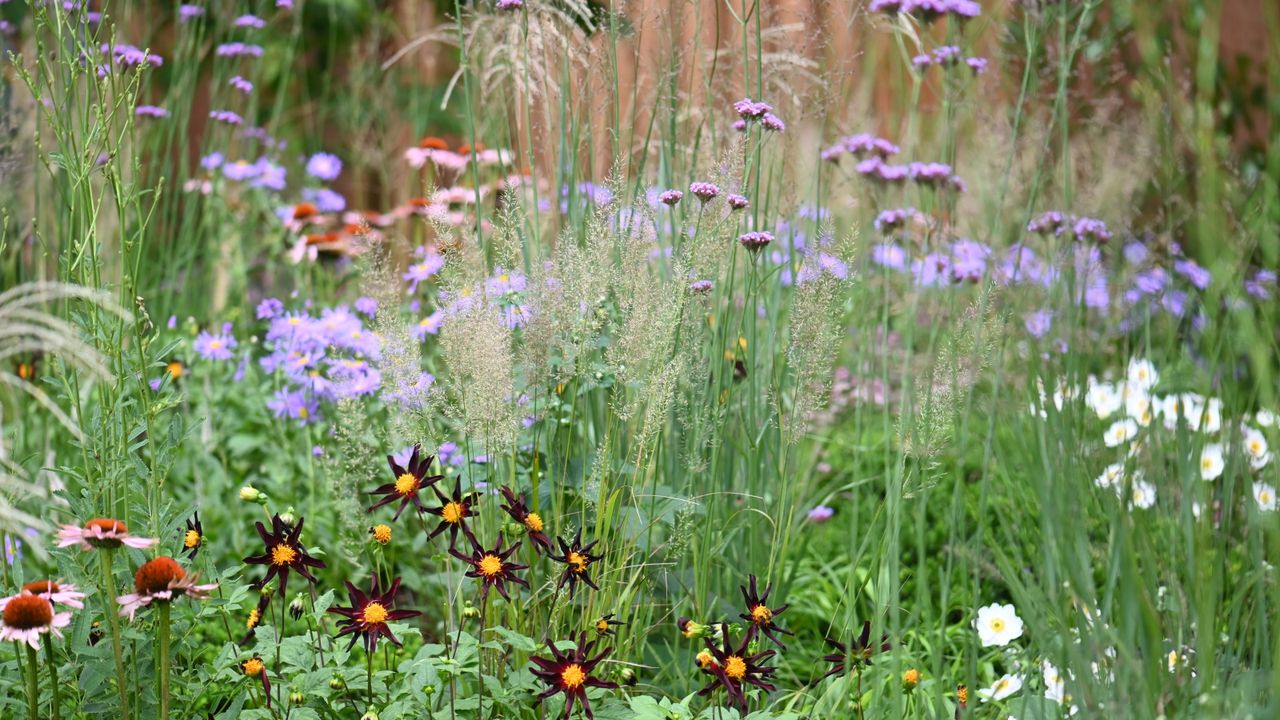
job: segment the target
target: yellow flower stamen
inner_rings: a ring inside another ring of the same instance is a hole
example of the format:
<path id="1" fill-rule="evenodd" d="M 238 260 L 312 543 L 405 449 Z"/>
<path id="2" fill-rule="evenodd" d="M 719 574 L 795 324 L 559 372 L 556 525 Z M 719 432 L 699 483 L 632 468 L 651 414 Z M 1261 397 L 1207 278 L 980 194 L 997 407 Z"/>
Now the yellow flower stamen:
<path id="1" fill-rule="evenodd" d="M 273 547 L 271 551 L 271 560 L 273 565 L 281 566 L 291 564 L 297 560 L 298 556 L 298 552 L 292 547 L 286 544 L 281 544 Z"/>
<path id="2" fill-rule="evenodd" d="M 574 663 L 567 666 L 561 673 L 561 681 L 563 686 L 567 689 L 575 689 L 581 687 L 587 678 L 587 675 L 579 664 Z"/>
<path id="3" fill-rule="evenodd" d="M 731 679 L 738 680 L 742 679 L 746 674 L 747 670 L 747 666 L 745 662 L 741 657 L 735 655 L 727 658 L 724 667 L 724 674 Z"/>
<path id="4" fill-rule="evenodd" d="M 1006 622 L 1001 618 L 996 618 L 991 621 L 990 625 L 991 631 L 998 633 L 1003 631 L 1006 626 Z"/>
<path id="5" fill-rule="evenodd" d="M 589 561 L 586 556 L 578 552 L 570 552 L 567 556 L 567 563 L 573 572 L 580 574 L 585 572 Z"/>
<path id="6" fill-rule="evenodd" d="M 372 534 L 376 542 L 380 544 L 385 545 L 389 543 L 391 539 L 392 533 L 391 528 L 387 525 L 381 524 L 373 527 L 372 530 Z"/>
<path id="7" fill-rule="evenodd" d="M 264 670 L 263 662 L 258 658 L 252 658 L 249 660 L 244 662 L 242 668 L 246 676 L 256 676 L 261 675 Z"/>
<path id="8" fill-rule="evenodd" d="M 540 516 L 536 513 L 529 513 L 526 517 L 524 523 L 527 529 L 533 532 L 542 532 L 544 528 L 544 523 Z"/>
<path id="9" fill-rule="evenodd" d="M 478 570 L 483 576 L 491 578 L 500 575 L 503 571 L 503 562 L 495 555 L 486 553 L 476 565 Z"/>
<path id="10" fill-rule="evenodd" d="M 172 361 L 166 367 L 166 371 L 172 378 L 177 379 L 181 377 L 184 371 L 183 365 L 177 361 Z"/>
<path id="11" fill-rule="evenodd" d="M 388 617 L 388 610 L 381 604 L 376 602 L 372 602 L 366 605 L 362 613 L 362 620 L 365 625 L 373 625 L 382 623 L 386 621 Z"/>
<path id="12" fill-rule="evenodd" d="M 402 496 L 406 496 L 415 491 L 418 487 L 418 480 L 416 476 L 407 472 L 400 475 L 395 482 L 395 491 Z"/>
<path id="13" fill-rule="evenodd" d="M 456 502 L 450 502 L 443 506 L 441 516 L 444 521 L 452 524 L 456 524 L 460 523 L 465 514 L 465 510 L 461 504 Z"/>
<path id="14" fill-rule="evenodd" d="M 704 649 L 696 655 L 695 659 L 699 666 L 703 668 L 706 668 L 714 664 L 714 658 L 712 654 L 709 650 Z"/>
<path id="15" fill-rule="evenodd" d="M 763 605 L 758 605 L 752 609 L 751 614 L 753 621 L 757 624 L 766 624 L 770 623 L 774 613 L 767 607 Z"/>
<path id="16" fill-rule="evenodd" d="M 261 617 L 259 610 L 256 607 L 252 609 L 246 622 L 246 629 L 253 629 L 259 624 Z"/>
<path id="17" fill-rule="evenodd" d="M 184 547 L 190 549 L 198 547 L 201 541 L 201 536 L 198 530 L 193 529 L 187 531 L 184 536 Z"/>

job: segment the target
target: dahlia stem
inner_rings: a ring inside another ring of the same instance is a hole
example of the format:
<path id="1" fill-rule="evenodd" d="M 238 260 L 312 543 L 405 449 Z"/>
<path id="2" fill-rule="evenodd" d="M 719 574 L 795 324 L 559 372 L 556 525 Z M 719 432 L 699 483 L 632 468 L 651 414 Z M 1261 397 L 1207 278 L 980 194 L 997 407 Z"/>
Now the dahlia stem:
<path id="1" fill-rule="evenodd" d="M 108 619 L 111 636 L 120 706 L 120 717 L 127 720 L 132 717 L 129 711 L 127 680 L 123 660 L 118 614 L 115 607 L 115 592 L 112 561 L 114 549 L 105 548 L 98 551 L 101 568 L 104 612 Z"/>
<path id="2" fill-rule="evenodd" d="M 160 691 L 160 720 L 168 720 L 170 711 L 170 602 L 163 601 L 158 604 L 159 617 Z"/>
<path id="3" fill-rule="evenodd" d="M 27 643 L 27 679 L 28 713 L 29 720 L 37 720 L 39 716 L 38 712 L 39 692 L 37 672 L 38 672 L 38 657 L 35 649 Z"/>
<path id="4" fill-rule="evenodd" d="M 47 659 L 52 690 L 51 711 L 51 716 L 52 720 L 60 720 L 60 691 L 53 637 L 49 634 L 46 638 Z"/>
<path id="5" fill-rule="evenodd" d="M 373 674 L 373 668 L 374 652 L 370 650 L 366 652 L 367 658 L 367 689 L 370 709 L 372 709 L 374 705 L 373 684 L 372 678 Z"/>

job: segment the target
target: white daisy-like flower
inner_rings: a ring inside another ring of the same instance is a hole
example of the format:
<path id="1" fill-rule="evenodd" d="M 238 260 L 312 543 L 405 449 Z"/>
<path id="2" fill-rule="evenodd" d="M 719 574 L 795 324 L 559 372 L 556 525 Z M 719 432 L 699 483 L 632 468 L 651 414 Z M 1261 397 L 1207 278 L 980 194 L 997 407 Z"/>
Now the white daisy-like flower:
<path id="1" fill-rule="evenodd" d="M 1124 399 L 1121 393 L 1112 383 L 1098 382 L 1090 376 L 1088 388 L 1085 395 L 1085 404 L 1094 411 L 1098 418 L 1106 419 L 1121 409 L 1124 403 Z"/>
<path id="2" fill-rule="evenodd" d="M 1042 660 L 1042 674 L 1045 687 L 1045 697 L 1060 704 L 1062 703 L 1065 697 L 1065 681 L 1061 674 L 1054 664 L 1047 660 Z"/>
<path id="3" fill-rule="evenodd" d="M 999 701 L 1007 698 L 1020 691 L 1023 686 L 1023 678 L 1019 675 L 1005 674 L 991 686 L 977 691 L 977 695 L 984 701 Z"/>
<path id="4" fill-rule="evenodd" d="M 992 604 L 979 609 L 974 625 L 978 632 L 982 647 L 999 646 L 1004 646 L 1023 635 L 1023 621 L 1017 614 L 1013 604 Z"/>
<path id="5" fill-rule="evenodd" d="M 1144 480 L 1139 479 L 1135 479 L 1130 489 L 1130 506 L 1142 509 L 1148 509 L 1154 506 L 1156 499 L 1156 489 L 1154 485 Z"/>
<path id="6" fill-rule="evenodd" d="M 1277 418 L 1275 413 L 1266 409 L 1259 409 L 1255 414 L 1254 419 L 1261 427 L 1268 428 L 1276 426 L 1277 422 Z"/>
<path id="7" fill-rule="evenodd" d="M 1256 470 L 1260 470 L 1266 467 L 1270 464 L 1272 457 L 1272 453 L 1269 451 L 1258 457 L 1250 457 L 1249 461 L 1251 469 Z"/>
<path id="8" fill-rule="evenodd" d="M 1106 447 L 1115 447 L 1128 442 L 1134 438 L 1138 432 L 1138 425 L 1133 419 L 1126 419 L 1117 421 L 1110 426 L 1106 432 L 1104 439 Z"/>
<path id="9" fill-rule="evenodd" d="M 1269 448 L 1266 438 L 1260 430 L 1245 425 L 1241 427 L 1243 448 L 1250 461 L 1251 467 L 1258 470 L 1265 466 L 1269 460 Z"/>
<path id="10" fill-rule="evenodd" d="M 1200 473 L 1203 480 L 1210 481 L 1222 476 L 1225 466 L 1223 447 L 1220 443 L 1209 443 L 1202 451 L 1200 458 Z"/>
<path id="11" fill-rule="evenodd" d="M 1144 391 L 1137 390 L 1127 395 L 1124 404 L 1125 414 L 1143 427 L 1148 426 L 1152 421 L 1155 411 L 1151 396 Z"/>
<path id="12" fill-rule="evenodd" d="M 1129 382 L 1135 386 L 1148 391 L 1157 384 L 1159 379 L 1159 374 L 1154 364 L 1150 360 L 1134 358 L 1129 361 L 1126 375 Z"/>
<path id="13" fill-rule="evenodd" d="M 1094 482 L 1099 488 L 1108 488 L 1114 486 L 1124 478 L 1124 468 L 1123 464 L 1117 463 L 1107 466 Z"/>
<path id="14" fill-rule="evenodd" d="M 1275 488 L 1269 484 L 1256 481 L 1253 485 L 1253 496 L 1260 510 L 1268 512 L 1275 511 L 1277 507 L 1276 492 Z"/>
<path id="15" fill-rule="evenodd" d="M 1192 426 L 1205 433 L 1212 434 L 1219 432 L 1222 428 L 1223 416 L 1223 405 L 1221 399 L 1217 398 L 1209 398 L 1204 404 L 1199 422 Z"/>

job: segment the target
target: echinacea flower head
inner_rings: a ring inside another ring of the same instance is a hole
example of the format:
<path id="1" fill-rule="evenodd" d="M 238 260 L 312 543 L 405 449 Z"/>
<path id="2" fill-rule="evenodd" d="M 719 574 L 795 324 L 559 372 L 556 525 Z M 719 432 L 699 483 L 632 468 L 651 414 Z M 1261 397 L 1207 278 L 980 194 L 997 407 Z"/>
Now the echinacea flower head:
<path id="1" fill-rule="evenodd" d="M 864 621 L 859 635 L 847 643 L 826 637 L 824 641 L 837 652 L 826 655 L 821 659 L 832 664 L 831 668 L 824 674 L 823 678 L 835 675 L 842 675 L 854 668 L 871 665 L 875 651 L 886 652 L 891 649 L 891 645 L 887 640 L 887 636 L 882 636 L 879 643 L 874 643 L 871 638 L 871 621 Z"/>
<path id="2" fill-rule="evenodd" d="M 1019 675 L 1005 674 L 990 687 L 978 690 L 977 694 L 982 701 L 998 701 L 1003 700 L 1017 693 L 1023 686 L 1023 678 Z"/>
<path id="3" fill-rule="evenodd" d="M 518 571 L 529 567 L 509 561 L 509 557 L 519 549 L 522 542 L 518 541 L 504 551 L 502 535 L 500 533 L 492 549 L 484 549 L 472 538 L 472 553 L 468 555 L 450 547 L 450 554 L 471 566 L 465 576 L 481 580 L 481 596 L 486 597 L 491 587 L 495 588 L 509 603 L 510 599 L 505 583 L 511 582 L 529 588 L 528 582 L 514 574 Z"/>
<path id="4" fill-rule="evenodd" d="M 537 696 L 540 701 L 557 694 L 563 694 L 565 698 L 564 718 L 569 718 L 575 703 L 579 704 L 588 720 L 595 720 L 586 693 L 586 688 L 617 689 L 617 683 L 602 680 L 592 675 L 597 665 L 612 652 L 612 648 L 607 648 L 592 657 L 595 641 L 587 642 L 587 636 L 585 632 L 579 634 L 575 648 L 567 652 L 561 652 L 551 640 L 546 643 L 550 657 L 532 656 L 530 660 L 534 667 L 530 669 L 533 675 L 548 685 L 547 689 Z"/>
<path id="5" fill-rule="evenodd" d="M 95 548 L 112 549 L 124 546 L 139 549 L 149 548 L 159 541 L 155 538 L 143 538 L 130 535 L 126 524 L 117 520 L 106 518 L 96 518 L 89 521 L 82 527 L 63 525 L 58 532 L 58 547 L 67 547 L 79 544 L 82 550 L 90 550 Z"/>
<path id="6" fill-rule="evenodd" d="M 62 638 L 60 630 L 71 623 L 71 612 L 56 612 L 50 600 L 25 590 L 18 594 L 4 599 L 3 610 L 0 614 L 0 640 L 25 643 L 35 650 L 40 650 L 41 636 L 51 633 L 57 637 Z"/>
<path id="7" fill-rule="evenodd" d="M 545 522 L 539 514 L 531 511 L 522 497 L 511 488 L 503 486 L 500 490 L 506 502 L 499 507 L 504 511 L 517 523 L 522 527 L 524 532 L 533 541 L 535 550 L 542 552 L 551 553 L 553 549 L 550 541 L 545 532 Z"/>
<path id="8" fill-rule="evenodd" d="M 584 546 L 581 539 L 582 533 L 580 528 L 573 541 L 568 543 L 562 538 L 556 538 L 561 552 L 560 556 L 549 554 L 550 558 L 565 565 L 565 569 L 557 586 L 557 590 L 568 584 L 570 599 L 575 595 L 579 581 L 594 589 L 599 590 L 590 577 L 590 565 L 602 559 L 603 555 L 597 555 L 590 553 L 599 540 L 593 541 Z"/>
<path id="9" fill-rule="evenodd" d="M 197 511 L 193 514 L 193 518 L 186 520 L 186 527 L 183 537 L 183 550 L 188 554 L 188 559 L 194 559 L 204 542 L 203 528 Z"/>
<path id="10" fill-rule="evenodd" d="M 772 608 L 768 606 L 767 601 L 772 587 L 767 585 L 763 593 L 758 592 L 758 582 L 755 575 L 750 575 L 748 586 L 740 586 L 740 590 L 748 612 L 738 616 L 749 623 L 748 637 L 760 632 L 781 649 L 786 648 L 775 633 L 792 635 L 794 634 L 775 625 L 775 618 L 787 609 L 787 604 Z"/>
<path id="11" fill-rule="evenodd" d="M 366 652 L 373 653 L 379 637 L 384 637 L 397 646 L 402 645 L 388 627 L 387 622 L 401 620 L 422 615 L 417 611 L 395 609 L 395 600 L 401 584 L 401 579 L 397 577 L 384 592 L 380 590 L 377 573 L 372 576 L 371 590 L 367 595 L 349 581 L 345 583 L 352 606 L 344 608 L 330 608 L 329 611 L 345 617 L 337 623 L 341 629 L 337 636 L 352 635 L 350 647 L 363 637 Z"/>
<path id="12" fill-rule="evenodd" d="M 992 604 L 979 609 L 974 625 L 978 632 L 980 641 L 983 647 L 997 646 L 1002 647 L 1022 636 L 1024 627 L 1021 619 L 1012 604 Z"/>
<path id="13" fill-rule="evenodd" d="M 419 513 L 428 511 L 419 498 L 419 492 L 443 479 L 443 475 L 430 475 L 430 468 L 434 460 L 434 455 L 421 456 L 421 445 L 415 444 L 407 463 L 403 466 L 390 454 L 387 458 L 388 464 L 394 476 L 394 481 L 375 488 L 370 494 L 383 496 L 380 500 L 368 508 L 369 512 L 399 500 L 400 504 L 393 517 L 394 522 L 411 503 Z"/>
<path id="14" fill-rule="evenodd" d="M 262 522 L 256 522 L 256 529 L 265 546 L 265 553 L 244 558 L 246 564 L 267 565 L 267 574 L 254 586 L 260 589 L 266 586 L 274 578 L 278 576 L 280 580 L 279 593 L 281 597 L 286 597 L 287 581 L 291 570 L 297 572 L 313 585 L 317 581 L 308 568 L 322 569 L 326 566 L 324 562 L 309 555 L 299 540 L 303 527 L 304 519 L 298 518 L 296 524 L 286 523 L 277 512 L 271 519 L 272 527 L 269 532 Z"/>
<path id="15" fill-rule="evenodd" d="M 68 584 L 52 580 L 40 580 L 26 583 L 22 586 L 21 592 L 30 593 L 57 605 L 64 605 L 71 608 L 80 609 L 84 607 L 83 603 L 86 593 L 80 592 L 74 584 Z M 2 598 L 0 602 L 0 610 L 1 612 L 11 598 Z"/>
<path id="16" fill-rule="evenodd" d="M 135 592 L 118 597 L 117 602 L 122 606 L 119 614 L 133 619 L 138 610 L 154 603 L 168 603 L 179 597 L 186 597 L 196 600 L 207 599 L 209 592 L 217 588 L 217 583 L 199 585 L 195 583 L 196 577 L 187 573 L 175 559 L 162 555 L 145 563 L 135 573 L 134 586 Z"/>
<path id="17" fill-rule="evenodd" d="M 776 688 L 767 680 L 777 669 L 763 664 L 777 652 L 771 649 L 752 654 L 749 649 L 753 637 L 750 633 L 742 638 L 738 646 L 732 646 L 727 626 L 722 623 L 719 646 L 712 638 L 705 638 L 706 648 L 712 655 L 712 661 L 705 670 L 714 677 L 712 681 L 699 691 L 699 695 L 708 695 L 720 687 L 726 691 L 729 703 L 741 709 L 745 715 L 747 709 L 746 686 L 754 686 L 765 692 L 773 692 Z"/>

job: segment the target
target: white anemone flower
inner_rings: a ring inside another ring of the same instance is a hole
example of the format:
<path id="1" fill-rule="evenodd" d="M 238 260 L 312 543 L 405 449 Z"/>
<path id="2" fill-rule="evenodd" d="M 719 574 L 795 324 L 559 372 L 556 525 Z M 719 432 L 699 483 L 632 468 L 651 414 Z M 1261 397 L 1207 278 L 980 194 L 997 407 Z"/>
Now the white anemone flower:
<path id="1" fill-rule="evenodd" d="M 1135 358 L 1130 360 L 1127 370 L 1127 380 L 1134 385 L 1146 390 L 1153 388 L 1159 382 L 1159 372 L 1150 360 Z"/>
<path id="2" fill-rule="evenodd" d="M 978 690 L 977 695 L 985 702 L 990 700 L 997 701 L 1003 700 L 1020 691 L 1023 686 L 1023 678 L 1019 675 L 1005 674 L 990 687 Z"/>
<path id="3" fill-rule="evenodd" d="M 979 609 L 974 625 L 978 632 L 982 647 L 999 646 L 1006 646 L 1012 641 L 1022 636 L 1024 627 L 1022 619 L 1018 616 L 1013 604 L 992 604 Z"/>
<path id="4" fill-rule="evenodd" d="M 1154 506 L 1156 499 L 1156 489 L 1154 485 L 1144 480 L 1139 479 L 1135 479 L 1130 489 L 1130 503 L 1132 507 L 1136 507 L 1142 509 L 1148 509 Z"/>
<path id="5" fill-rule="evenodd" d="M 1116 463 L 1107 466 L 1094 482 L 1100 488 L 1108 488 L 1114 486 L 1122 480 L 1124 476 L 1124 464 Z"/>
<path id="6" fill-rule="evenodd" d="M 1223 447 L 1220 443 L 1209 443 L 1202 451 L 1200 458 L 1200 473 L 1203 480 L 1210 481 L 1222 476 L 1225 466 Z"/>
<path id="7" fill-rule="evenodd" d="M 1085 396 L 1085 402 L 1088 407 L 1093 410 L 1099 419 L 1106 419 L 1120 410 L 1124 403 L 1124 398 L 1119 390 L 1113 384 L 1105 382 L 1098 382 L 1091 376 Z"/>
<path id="8" fill-rule="evenodd" d="M 1260 510 L 1267 512 L 1275 511 L 1277 507 L 1276 492 L 1275 488 L 1269 484 L 1256 481 L 1253 485 L 1253 496 Z"/>
<path id="9" fill-rule="evenodd" d="M 1104 439 L 1106 447 L 1115 447 L 1128 442 L 1134 438 L 1138 432 L 1138 425 L 1134 420 L 1128 419 L 1117 421 L 1110 426 L 1106 432 Z"/>

